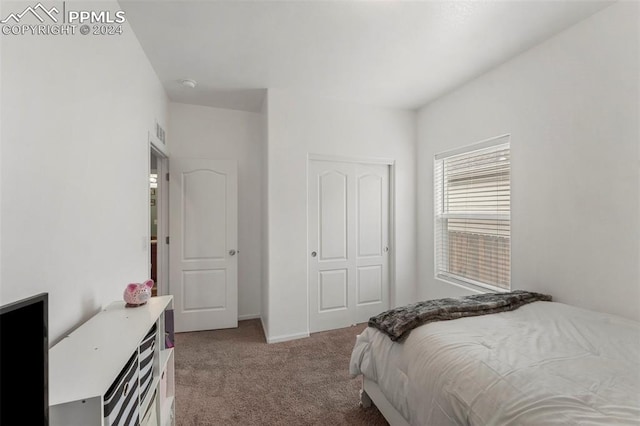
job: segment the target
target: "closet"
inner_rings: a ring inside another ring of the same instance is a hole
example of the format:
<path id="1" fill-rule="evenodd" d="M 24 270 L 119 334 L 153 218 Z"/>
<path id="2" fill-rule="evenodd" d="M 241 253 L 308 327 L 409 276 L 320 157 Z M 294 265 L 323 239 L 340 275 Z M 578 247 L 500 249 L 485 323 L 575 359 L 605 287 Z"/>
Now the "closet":
<path id="1" fill-rule="evenodd" d="M 366 321 L 371 317 L 389 308 L 389 204 L 390 200 L 389 181 L 389 165 L 334 161 L 322 161 L 310 160 L 309 165 L 308 234 L 309 308 L 310 332 L 314 332 L 345 327 Z"/>

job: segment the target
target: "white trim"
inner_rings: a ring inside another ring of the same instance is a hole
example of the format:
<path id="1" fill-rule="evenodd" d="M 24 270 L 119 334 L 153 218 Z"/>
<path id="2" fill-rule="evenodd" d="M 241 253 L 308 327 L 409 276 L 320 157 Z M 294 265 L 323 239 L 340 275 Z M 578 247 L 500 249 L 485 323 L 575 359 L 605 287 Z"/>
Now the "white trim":
<path id="1" fill-rule="evenodd" d="M 473 280 L 456 276 L 452 274 L 440 273 L 436 273 L 435 278 L 436 279 L 442 282 L 472 291 L 479 293 L 496 292 L 501 293 L 510 291 L 509 289 L 505 289 L 498 287 L 493 286 Z"/>
<path id="2" fill-rule="evenodd" d="M 158 186 L 156 190 L 157 206 L 156 204 L 157 214 L 157 258 L 156 272 L 157 276 L 157 287 L 158 295 L 170 295 L 169 282 L 169 247 L 166 243 L 166 238 L 169 234 L 169 187 L 168 183 L 165 179 L 165 174 L 169 172 L 168 158 L 166 154 L 155 145 L 153 135 L 149 132 L 149 163 L 147 177 L 147 186 L 148 184 L 148 176 L 150 172 L 150 158 L 153 154 L 157 160 Z M 148 219 L 149 240 L 150 242 L 150 216 Z M 149 199 L 146 206 L 150 206 Z M 150 251 L 148 255 L 150 259 Z"/>
<path id="3" fill-rule="evenodd" d="M 308 159 L 307 163 L 310 161 L 321 161 L 342 162 L 364 164 L 376 164 L 387 165 L 391 166 L 395 164 L 395 160 L 391 159 L 383 158 L 357 157 L 347 157 L 335 156 L 319 154 L 308 154 Z"/>
<path id="4" fill-rule="evenodd" d="M 436 189 L 436 184 L 438 181 L 438 177 L 436 176 L 436 172 L 438 169 L 438 160 L 434 157 L 432 164 L 433 192 L 432 197 L 433 203 L 433 207 L 432 214 L 433 212 L 432 223 L 432 232 L 433 256 L 432 256 L 434 276 L 437 280 L 438 272 L 438 240 L 437 236 L 438 228 L 438 217 L 440 213 L 439 210 L 439 204 L 441 201 L 437 199 L 438 192 Z"/>
<path id="5" fill-rule="evenodd" d="M 285 335 L 281 335 L 273 337 L 266 337 L 267 343 L 271 344 L 272 343 L 276 343 L 305 338 L 310 337 L 310 336 L 309 332 L 304 332 L 300 333 L 297 333 Z"/>
<path id="6" fill-rule="evenodd" d="M 396 254 L 397 250 L 396 239 L 396 213 L 395 209 L 396 203 L 396 193 L 395 189 L 396 179 L 396 168 L 395 161 L 392 161 L 389 165 L 389 186 L 388 205 L 389 209 L 388 214 L 388 234 L 390 254 L 388 261 L 389 273 L 389 309 L 396 307 L 397 300 L 396 275 Z"/>
<path id="7" fill-rule="evenodd" d="M 442 152 L 435 154 L 434 159 L 439 160 L 461 154 L 468 153 L 466 152 L 489 148 L 505 144 L 505 145 L 510 143 L 510 134 L 506 134 L 498 136 L 487 139 L 454 149 L 447 151 Z M 504 141 L 500 139 L 506 138 L 507 139 Z"/>
<path id="8" fill-rule="evenodd" d="M 306 329 L 307 333 L 310 333 L 310 325 L 311 319 L 310 306 L 310 288 L 309 290 L 310 282 L 310 261 L 308 256 L 310 252 L 309 235 L 310 225 L 309 216 L 310 212 L 309 207 L 309 184 L 311 163 L 313 154 L 308 154 L 305 166 L 305 220 L 306 224 L 305 235 L 305 245 L 306 249 L 305 256 L 305 288 L 306 296 L 305 300 L 306 310 Z"/>
<path id="9" fill-rule="evenodd" d="M 470 212 L 466 213 L 446 213 L 436 214 L 436 217 L 440 219 L 463 219 L 496 220 L 510 220 L 511 216 L 510 213 L 498 213 L 476 212 Z"/>
<path id="10" fill-rule="evenodd" d="M 246 314 L 242 315 L 238 315 L 238 321 L 250 320 L 255 319 L 261 319 L 261 315 L 259 314 Z"/>

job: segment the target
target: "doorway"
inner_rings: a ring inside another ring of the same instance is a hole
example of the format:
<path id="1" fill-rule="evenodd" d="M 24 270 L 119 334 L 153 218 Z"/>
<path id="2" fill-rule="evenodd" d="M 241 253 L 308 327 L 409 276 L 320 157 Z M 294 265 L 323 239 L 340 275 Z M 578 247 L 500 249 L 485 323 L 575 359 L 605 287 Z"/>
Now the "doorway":
<path id="1" fill-rule="evenodd" d="M 155 284 L 152 290 L 152 296 L 169 294 L 168 281 L 168 238 L 168 190 L 165 177 L 168 171 L 168 161 L 167 157 L 150 144 L 149 166 L 149 276 Z"/>

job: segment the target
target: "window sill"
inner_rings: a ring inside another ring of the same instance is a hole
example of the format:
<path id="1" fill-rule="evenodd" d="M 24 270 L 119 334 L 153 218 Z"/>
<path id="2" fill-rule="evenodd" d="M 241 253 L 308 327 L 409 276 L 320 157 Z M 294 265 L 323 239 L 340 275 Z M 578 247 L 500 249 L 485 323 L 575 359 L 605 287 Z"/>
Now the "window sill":
<path id="1" fill-rule="evenodd" d="M 452 276 L 441 274 L 435 275 L 435 279 L 441 282 L 461 288 L 470 291 L 480 294 L 485 293 L 502 293 L 509 292 L 511 289 L 505 289 L 488 285 L 476 284 L 458 279 Z"/>

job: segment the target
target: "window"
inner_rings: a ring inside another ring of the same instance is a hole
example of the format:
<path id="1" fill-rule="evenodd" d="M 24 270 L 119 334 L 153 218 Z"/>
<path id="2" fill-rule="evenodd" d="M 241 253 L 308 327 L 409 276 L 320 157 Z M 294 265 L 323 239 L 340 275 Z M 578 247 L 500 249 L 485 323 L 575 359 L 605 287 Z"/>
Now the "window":
<path id="1" fill-rule="evenodd" d="M 510 290 L 510 153 L 509 136 L 507 135 L 464 148 L 435 155 L 434 173 L 435 217 L 435 271 L 436 277 L 455 282 L 471 284 L 495 291 Z"/>

